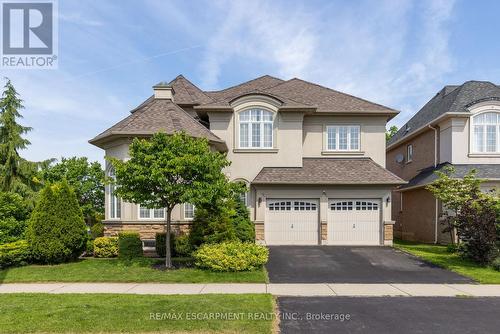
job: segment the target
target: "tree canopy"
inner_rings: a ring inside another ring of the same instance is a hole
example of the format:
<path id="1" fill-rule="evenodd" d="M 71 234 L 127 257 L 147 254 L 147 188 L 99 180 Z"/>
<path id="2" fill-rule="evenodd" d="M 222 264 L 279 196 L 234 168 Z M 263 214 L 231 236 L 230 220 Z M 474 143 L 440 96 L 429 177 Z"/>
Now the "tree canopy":
<path id="1" fill-rule="evenodd" d="M 230 164 L 225 154 L 211 150 L 208 140 L 191 137 L 182 131 L 171 135 L 160 133 L 155 134 L 149 139 L 134 139 L 129 148 L 130 159 L 124 161 L 114 158 L 108 158 L 115 170 L 116 182 L 116 194 L 124 200 L 150 208 L 165 208 L 167 212 L 166 219 L 166 268 L 171 267 L 170 250 L 171 212 L 175 205 L 186 203 L 191 203 L 200 205 L 208 203 L 215 205 L 223 198 L 227 198 L 231 193 L 232 185 L 222 171 L 226 167 Z"/>

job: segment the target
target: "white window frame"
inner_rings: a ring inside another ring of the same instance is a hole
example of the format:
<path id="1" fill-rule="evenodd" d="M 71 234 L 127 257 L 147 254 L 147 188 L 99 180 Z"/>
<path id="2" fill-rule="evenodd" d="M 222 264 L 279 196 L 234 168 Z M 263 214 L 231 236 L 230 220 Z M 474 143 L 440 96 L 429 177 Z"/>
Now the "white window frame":
<path id="1" fill-rule="evenodd" d="M 266 150 L 274 148 L 274 126 L 275 114 L 271 111 L 264 108 L 258 107 L 254 107 L 252 108 L 246 109 L 238 113 L 238 149 L 253 149 Z M 264 133 L 265 125 L 271 125 L 271 146 L 264 146 Z M 252 132 L 254 127 L 258 127 L 260 132 L 259 145 L 254 147 L 252 137 Z M 247 146 L 242 146 L 242 124 L 247 124 Z M 252 120 L 252 111 L 258 111 L 260 114 L 260 120 L 256 121 Z M 249 115 L 249 119 L 242 120 L 242 115 Z M 271 116 L 271 120 L 264 120 L 264 115 Z"/>
<path id="2" fill-rule="evenodd" d="M 141 205 L 139 204 L 137 204 L 137 214 L 138 220 L 161 220 L 161 221 L 165 220 L 166 214 L 165 209 L 150 209 L 146 208 L 148 211 L 149 209 L 149 217 L 141 217 Z M 163 210 L 163 217 L 155 218 L 154 215 L 154 210 Z"/>
<path id="3" fill-rule="evenodd" d="M 184 220 L 192 220 L 194 219 L 195 211 L 195 205 L 188 203 L 184 203 L 183 206 Z M 192 207 L 192 217 L 187 217 L 186 212 L 187 212 L 187 208 L 190 204 Z"/>
<path id="4" fill-rule="evenodd" d="M 108 188 L 108 192 L 109 200 L 108 205 L 109 211 L 108 216 L 109 214 L 109 219 L 116 220 L 122 219 L 121 218 L 121 199 L 115 195 L 114 194 L 115 185 L 109 183 Z M 108 170 L 108 177 L 115 179 L 115 174 L 114 170 L 111 166 Z"/>
<path id="5" fill-rule="evenodd" d="M 406 160 L 407 164 L 408 163 L 413 161 L 413 146 L 414 145 L 411 144 L 407 145 Z"/>
<path id="6" fill-rule="evenodd" d="M 486 110 L 473 115 L 470 119 L 470 134 L 471 152 L 472 154 L 491 155 L 500 155 L 500 112 L 497 110 Z M 488 126 L 494 126 L 496 135 L 495 151 L 487 151 L 487 130 Z M 475 120 L 479 116 L 491 113 L 496 115 L 496 122 L 477 124 Z M 482 127 L 482 132 L 483 150 L 478 150 L 476 140 L 476 127 Z"/>
<path id="7" fill-rule="evenodd" d="M 353 124 L 338 124 L 336 125 L 327 125 L 325 128 L 325 151 L 332 152 L 361 152 L 361 126 Z M 340 133 L 339 129 L 342 127 L 347 127 L 347 149 L 340 149 Z M 353 149 L 351 147 L 351 128 L 356 128 L 358 133 L 357 148 Z M 335 128 L 335 147 L 329 147 L 329 133 L 331 128 Z"/>

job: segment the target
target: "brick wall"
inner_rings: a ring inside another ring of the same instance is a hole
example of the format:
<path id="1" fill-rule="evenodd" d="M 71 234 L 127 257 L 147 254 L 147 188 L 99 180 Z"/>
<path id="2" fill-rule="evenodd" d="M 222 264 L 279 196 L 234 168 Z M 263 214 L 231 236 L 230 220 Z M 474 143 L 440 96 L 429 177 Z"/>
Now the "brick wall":
<path id="1" fill-rule="evenodd" d="M 434 130 L 430 129 L 426 131 L 410 140 L 403 143 L 387 152 L 386 168 L 403 179 L 408 181 L 416 175 L 423 169 L 434 165 L 435 154 L 434 135 L 435 137 Z M 407 156 L 407 145 L 413 145 L 413 157 L 412 162 L 406 162 Z M 395 158 L 398 154 L 402 154 L 405 158 L 404 163 L 397 163 Z M 438 143 L 438 150 L 439 148 L 439 141 Z"/>

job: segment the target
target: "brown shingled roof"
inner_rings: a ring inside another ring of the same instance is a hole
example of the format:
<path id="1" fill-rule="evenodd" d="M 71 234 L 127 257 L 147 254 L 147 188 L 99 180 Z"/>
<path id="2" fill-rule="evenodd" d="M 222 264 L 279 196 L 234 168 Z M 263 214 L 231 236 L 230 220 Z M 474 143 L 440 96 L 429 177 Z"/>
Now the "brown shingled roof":
<path id="1" fill-rule="evenodd" d="M 185 111 L 170 100 L 164 99 L 152 99 L 144 103 L 133 113 L 94 138 L 89 142 L 98 146 L 106 139 L 112 136 L 129 135 L 150 135 L 160 131 L 169 134 L 176 132 L 184 131 L 193 137 L 204 138 L 216 143 L 223 143 L 223 141 L 206 128 Z"/>
<path id="2" fill-rule="evenodd" d="M 174 98 L 175 103 L 180 105 L 185 104 L 198 104 L 211 103 L 215 101 L 183 76 L 179 75 L 173 81 L 168 84 L 173 87 L 175 93 Z"/>
<path id="3" fill-rule="evenodd" d="M 218 91 L 206 91 L 205 93 L 209 96 L 216 101 L 230 100 L 241 95 L 244 95 L 250 92 L 257 90 L 263 91 L 270 87 L 277 85 L 284 82 L 282 79 L 276 78 L 268 75 L 264 75 L 255 79 Z"/>
<path id="4" fill-rule="evenodd" d="M 265 90 L 270 93 L 280 95 L 294 100 L 300 103 L 307 104 L 312 104 L 317 106 L 317 112 L 327 112 L 342 113 L 357 112 L 392 113 L 397 114 L 396 110 L 341 92 L 313 83 L 296 78 L 294 78 Z"/>
<path id="5" fill-rule="evenodd" d="M 369 158 L 303 158 L 303 167 L 264 167 L 251 183 L 256 184 L 292 184 L 345 185 L 353 184 L 378 185 L 383 184 L 392 185 L 405 184 L 406 182 L 382 167 Z"/>

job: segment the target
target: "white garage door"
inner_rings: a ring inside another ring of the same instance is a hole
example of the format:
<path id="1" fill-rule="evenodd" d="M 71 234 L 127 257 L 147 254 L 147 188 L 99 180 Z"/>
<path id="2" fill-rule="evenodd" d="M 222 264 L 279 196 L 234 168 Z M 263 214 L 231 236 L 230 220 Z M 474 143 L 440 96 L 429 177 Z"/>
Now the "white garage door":
<path id="1" fill-rule="evenodd" d="M 271 245 L 318 245 L 318 214 L 319 210 L 318 201 L 314 200 L 298 199 L 275 199 L 273 200 L 267 200 L 266 218 L 264 223 L 265 229 L 265 236 L 266 244 Z"/>
<path id="2" fill-rule="evenodd" d="M 357 200 L 345 199 L 340 200 L 336 199 L 334 200 L 329 200 L 328 211 L 328 245 L 380 245 L 380 200 L 356 199 Z"/>

